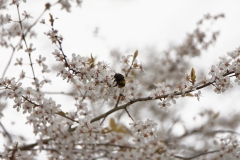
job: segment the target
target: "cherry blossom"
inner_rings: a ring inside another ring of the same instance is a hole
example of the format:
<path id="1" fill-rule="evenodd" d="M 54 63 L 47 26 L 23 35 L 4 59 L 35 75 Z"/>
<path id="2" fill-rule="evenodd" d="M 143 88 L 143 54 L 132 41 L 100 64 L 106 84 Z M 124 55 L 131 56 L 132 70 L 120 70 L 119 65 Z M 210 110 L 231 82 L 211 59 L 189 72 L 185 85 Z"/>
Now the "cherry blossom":
<path id="1" fill-rule="evenodd" d="M 8 132 L 1 121 L 0 126 L 3 137 L 6 141 L 4 149 L 0 150 L 0 158 L 7 159 L 37 159 L 40 151 L 45 153 L 48 159 L 114 159 L 134 159 L 138 160 L 155 159 L 239 159 L 240 148 L 239 134 L 235 131 L 238 125 L 238 120 L 230 117 L 223 119 L 219 118 L 220 114 L 209 109 L 202 111 L 194 117 L 193 121 L 202 118 L 199 124 L 195 123 L 192 128 L 184 124 L 183 120 L 175 111 L 175 105 L 182 106 L 177 103 L 180 98 L 195 97 L 199 102 L 202 97 L 204 87 L 213 86 L 213 90 L 218 94 L 226 94 L 227 90 L 234 87 L 234 81 L 240 86 L 240 47 L 230 52 L 225 56 L 220 58 L 218 63 L 210 66 L 206 76 L 201 79 L 198 75 L 197 70 L 193 69 L 189 73 L 184 65 L 190 65 L 184 60 L 184 56 L 194 57 L 199 56 L 202 50 L 206 51 L 217 39 L 219 32 L 215 31 L 209 34 L 201 29 L 203 22 L 208 21 L 212 22 L 225 16 L 220 14 L 214 16 L 207 14 L 197 23 L 197 27 L 179 46 L 175 46 L 164 53 L 160 60 L 151 54 L 149 61 L 154 60 L 150 63 L 141 62 L 137 50 L 131 54 L 118 54 L 118 64 L 114 64 L 119 70 L 113 69 L 111 62 L 96 58 L 93 53 L 89 55 L 81 53 L 66 54 L 64 46 L 65 41 L 72 41 L 62 37 L 56 22 L 57 19 L 53 13 L 49 14 L 50 20 L 46 21 L 40 16 L 36 21 L 32 21 L 33 17 L 21 6 L 27 0 L 13 0 L 7 5 L 16 5 L 18 20 L 12 20 L 13 15 L 7 14 L 0 14 L 0 21 L 2 32 L 0 46 L 12 49 L 13 53 L 18 52 L 22 54 L 17 57 L 14 66 L 23 69 L 18 74 L 19 78 L 13 78 L 5 77 L 5 72 L 0 80 L 1 95 L 12 103 L 11 107 L 20 114 L 24 114 L 25 122 L 33 129 L 25 132 L 34 135 L 34 143 Z M 49 39 L 48 45 L 55 47 L 49 57 L 42 54 L 33 55 L 32 51 L 39 52 L 34 46 L 38 46 L 29 38 L 34 38 L 38 32 L 34 32 L 34 27 L 38 24 L 40 19 L 42 27 L 51 27 L 44 35 Z M 70 91 L 60 91 L 61 96 L 68 96 L 66 106 L 60 104 L 57 98 L 48 91 L 48 85 L 53 85 L 57 88 L 64 88 L 54 81 L 55 76 L 61 79 L 63 83 L 73 87 Z M 60 6 L 69 13 L 73 4 L 80 5 L 81 1 L 72 1 L 63 0 L 55 2 Z M 115 84 L 114 77 L 116 73 L 122 74 L 124 78 L 124 87 L 120 88 Z M 5 116 L 4 109 L 6 105 L 0 100 L 0 118 Z M 51 56 L 58 65 L 51 70 L 51 64 L 47 64 Z M 44 12 L 56 5 L 46 3 Z M 195 144 L 187 143 L 190 136 Z M 20 41 L 17 45 L 12 42 L 17 39 Z M 225 120 L 228 128 L 224 128 Z M 16 77 L 14 72 L 10 77 Z M 24 10 L 21 15 L 19 9 Z M 176 133 L 179 128 L 183 130 Z M 23 60 L 29 69 L 23 64 Z M 168 111 L 163 113 L 162 109 Z M 171 53 L 176 54 L 171 57 Z M 182 61 L 182 66 L 178 65 Z M 200 140 L 201 145 L 197 145 Z"/>

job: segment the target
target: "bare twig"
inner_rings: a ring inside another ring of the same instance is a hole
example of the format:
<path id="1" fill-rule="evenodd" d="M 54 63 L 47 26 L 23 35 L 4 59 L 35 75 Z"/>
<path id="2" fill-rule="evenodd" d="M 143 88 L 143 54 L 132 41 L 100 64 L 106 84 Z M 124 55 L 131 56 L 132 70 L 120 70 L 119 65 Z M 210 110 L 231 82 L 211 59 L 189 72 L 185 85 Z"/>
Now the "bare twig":
<path id="1" fill-rule="evenodd" d="M 117 100 L 116 104 L 114 108 L 118 108 L 116 107 L 118 106 L 121 95 L 121 93 L 120 93 Z"/>
<path id="2" fill-rule="evenodd" d="M 73 119 L 72 119 L 69 117 L 63 114 L 56 112 L 58 113 L 54 113 L 61 116 L 74 122 L 78 123 L 80 122 L 75 120 Z"/>
<path id="3" fill-rule="evenodd" d="M 194 159 L 201 156 L 208 154 L 210 154 L 215 153 L 221 151 L 219 150 L 214 150 L 212 151 L 205 151 L 196 155 L 195 155 L 191 157 L 186 157 L 175 155 L 174 157 L 179 159 L 188 160 Z"/>
<path id="4" fill-rule="evenodd" d="M 4 71 L 2 75 L 2 77 L 3 79 L 10 65 L 16 49 L 16 47 L 12 47 L 12 53 L 9 60 L 8 61 L 7 65 L 5 67 Z"/>
<path id="5" fill-rule="evenodd" d="M 104 116 L 102 122 L 99 124 L 102 125 L 105 120 L 107 116 L 108 115 Z M 92 121 L 91 122 L 92 124 Z"/>
<path id="6" fill-rule="evenodd" d="M 133 122 L 134 120 L 128 111 L 126 107 L 125 110 L 130 118 L 132 119 Z"/>
<path id="7" fill-rule="evenodd" d="M 12 160 L 15 160 L 15 156 L 14 156 L 18 148 L 18 144 L 17 142 L 12 152 L 12 154 L 10 158 L 8 159 Z"/>
<path id="8" fill-rule="evenodd" d="M 135 51 L 135 53 L 134 53 L 132 61 L 130 66 L 125 75 L 125 77 L 127 77 L 129 73 L 132 68 L 134 62 L 137 56 L 138 52 L 139 51 Z"/>
<path id="9" fill-rule="evenodd" d="M 68 92 L 43 92 L 46 94 L 57 94 L 70 96 L 74 96 L 74 93 L 70 92 L 66 93 Z"/>
<path id="10" fill-rule="evenodd" d="M 110 143 L 100 143 L 96 144 L 86 143 L 79 143 L 78 145 L 82 146 L 86 145 L 99 146 L 110 146 L 115 147 L 124 148 L 127 149 L 125 148 L 132 149 L 138 149 L 135 147 L 129 146 L 116 144 Z"/>
<path id="11" fill-rule="evenodd" d="M 37 142 L 31 144 L 25 145 L 22 146 L 17 148 L 17 149 L 24 150 L 31 150 L 32 149 L 39 144 L 38 140 Z M 41 140 L 43 144 L 48 144 L 48 141 L 52 140 L 49 138 L 47 139 Z M 12 149 L 8 149 L 10 150 L 14 150 L 16 148 Z"/>
<path id="12" fill-rule="evenodd" d="M 12 137 L 11 136 L 1 122 L 0 121 L 0 125 L 3 130 L 3 134 L 5 134 L 8 138 L 9 142 L 12 143 Z"/>
<path id="13" fill-rule="evenodd" d="M 64 52 L 62 47 L 62 43 L 57 36 L 56 38 L 59 45 L 59 49 L 61 52 L 64 58 L 65 65 L 66 65 L 68 69 L 74 73 L 76 76 L 78 73 L 82 73 L 78 71 L 77 71 L 71 67 L 68 63 L 66 58 L 67 58 L 66 54 Z M 54 28 L 51 29 L 54 30 Z"/>

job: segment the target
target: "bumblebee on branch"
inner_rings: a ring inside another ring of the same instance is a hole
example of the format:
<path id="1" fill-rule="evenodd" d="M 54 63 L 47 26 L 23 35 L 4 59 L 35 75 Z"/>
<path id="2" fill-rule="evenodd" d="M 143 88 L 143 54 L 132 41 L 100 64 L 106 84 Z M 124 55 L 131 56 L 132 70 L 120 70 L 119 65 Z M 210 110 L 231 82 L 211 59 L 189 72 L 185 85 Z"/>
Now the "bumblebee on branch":
<path id="1" fill-rule="evenodd" d="M 116 73 L 113 78 L 114 78 L 114 82 L 112 82 L 116 84 L 112 87 L 114 87 L 118 86 L 119 88 L 123 88 L 124 87 L 126 83 L 125 79 L 123 75 L 119 73 Z"/>

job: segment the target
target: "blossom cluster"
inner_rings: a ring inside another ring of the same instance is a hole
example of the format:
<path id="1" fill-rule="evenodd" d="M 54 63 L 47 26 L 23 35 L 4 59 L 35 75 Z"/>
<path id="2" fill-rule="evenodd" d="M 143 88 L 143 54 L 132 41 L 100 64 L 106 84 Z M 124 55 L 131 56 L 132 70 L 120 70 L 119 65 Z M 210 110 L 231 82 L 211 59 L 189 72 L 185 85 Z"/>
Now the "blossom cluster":
<path id="1" fill-rule="evenodd" d="M 220 138 L 218 143 L 219 143 L 220 147 L 220 152 L 218 156 L 216 156 L 216 158 L 227 159 L 239 159 L 240 155 L 240 146 L 239 137 L 235 135 L 227 135 L 227 136 Z"/>
<path id="2" fill-rule="evenodd" d="M 160 83 L 154 84 L 156 88 L 152 90 L 150 96 L 154 99 L 160 99 L 160 101 L 158 105 L 163 108 L 169 107 L 171 105 L 170 100 L 172 100 L 172 103 L 176 104 L 176 102 L 175 98 L 179 98 L 179 95 L 183 96 L 192 96 L 197 97 L 198 101 L 202 95 L 201 91 L 198 89 L 200 89 L 205 86 L 207 86 L 211 84 L 214 86 L 214 91 L 219 94 L 224 92 L 228 89 L 233 87 L 231 79 L 231 77 L 235 77 L 234 81 L 240 84 L 240 78 L 239 80 L 240 70 L 240 62 L 239 58 L 240 54 L 240 50 L 238 47 L 237 49 L 229 53 L 229 57 L 226 57 L 220 58 L 220 62 L 216 65 L 212 65 L 208 74 L 210 75 L 210 76 L 208 80 L 205 79 L 198 83 L 195 83 L 196 79 L 195 72 L 193 76 L 192 73 L 193 75 L 193 70 L 192 70 L 190 75 L 186 74 L 186 77 L 181 82 L 177 84 L 177 90 L 172 90 L 171 91 L 169 87 L 166 87 L 164 83 Z M 191 92 L 198 90 L 198 91 L 193 94 L 188 94 Z"/>
<path id="3" fill-rule="evenodd" d="M 218 116 L 218 114 L 210 114 L 212 118 L 205 127 L 201 127 L 191 131 L 183 124 L 184 132 L 181 136 L 177 136 L 171 132 L 175 124 L 181 124 L 180 120 L 166 120 L 168 116 L 159 114 L 157 118 L 158 122 L 148 119 L 145 121 L 133 119 L 141 114 L 137 109 L 143 106 L 150 110 L 151 102 L 156 102 L 151 109 L 158 114 L 159 112 L 154 108 L 162 108 L 166 109 L 176 102 L 179 97 L 183 98 L 187 96 L 194 97 L 199 101 L 202 94 L 201 89 L 213 84 L 215 93 L 223 93 L 228 89 L 233 87 L 231 79 L 235 76 L 235 82 L 240 83 L 240 48 L 228 54 L 228 57 L 221 58 L 219 63 L 211 67 L 209 73 L 210 77 L 198 82 L 196 78 L 196 74 L 194 69 L 191 70 L 190 74 L 182 75 L 183 79 L 176 84 L 174 89 L 162 82 L 156 82 L 151 85 L 155 88 L 149 92 L 144 82 L 139 75 L 145 75 L 145 69 L 141 63 L 137 59 L 138 51 L 135 51 L 133 55 L 122 56 L 120 61 L 123 86 L 119 86 L 117 81 L 114 76 L 117 72 L 111 68 L 107 62 L 103 61 L 97 61 L 92 55 L 88 56 L 84 56 L 73 53 L 71 56 L 67 57 L 62 46 L 63 42 L 63 38 L 54 27 L 54 17 L 50 14 L 51 29 L 44 34 L 58 47 L 51 53 L 58 64 L 57 76 L 61 77 L 63 81 L 72 85 L 76 94 L 72 95 L 75 101 L 74 109 L 70 111 L 65 112 L 62 106 L 44 91 L 45 84 L 51 84 L 52 80 L 44 78 L 38 78 L 36 72 L 36 67 L 40 68 L 40 75 L 52 73 L 46 62 L 47 57 L 41 55 L 33 62 L 33 57 L 32 53 L 36 53 L 38 50 L 34 48 L 32 43 L 27 43 L 30 38 L 35 35 L 33 31 L 30 31 L 33 26 L 22 23 L 26 20 L 33 17 L 25 11 L 19 16 L 19 20 L 14 22 L 9 14 L 4 15 L 0 14 L 0 22 L 1 26 L 10 25 L 8 30 L 3 27 L 1 35 L 1 46 L 6 47 L 11 46 L 11 38 L 20 38 L 20 42 L 13 51 L 24 49 L 23 53 L 27 54 L 29 59 L 32 77 L 32 83 L 25 87 L 26 71 L 21 71 L 19 79 L 4 77 L 0 79 L 0 87 L 5 98 L 10 100 L 14 103 L 12 107 L 26 115 L 26 124 L 32 125 L 32 132 L 36 138 L 36 142 L 32 144 L 25 142 L 18 142 L 10 132 L 9 134 L 0 121 L 3 134 L 8 136 L 9 142 L 4 145 L 4 150 L 0 150 L 0 158 L 11 159 L 32 159 L 37 158 L 38 152 L 46 152 L 49 159 L 108 159 L 119 160 L 134 159 L 138 160 L 153 159 L 178 159 L 209 158 L 208 154 L 216 153 L 211 157 L 230 159 L 238 159 L 240 151 L 239 146 L 239 139 L 234 132 L 230 132 L 225 131 L 228 135 L 218 141 L 214 147 L 208 145 L 207 148 L 202 147 L 200 151 L 180 142 L 183 139 L 196 133 L 200 133 L 207 137 L 210 135 L 216 138 L 217 132 L 213 132 L 213 127 Z M 195 30 L 194 35 L 190 36 L 187 42 L 187 46 L 192 46 L 195 39 L 202 44 L 202 48 L 205 49 L 211 44 L 215 42 L 218 33 L 215 33 L 210 41 L 203 41 L 205 34 L 199 30 Z M 189 51 L 199 53 L 197 46 L 191 48 L 185 47 L 180 47 L 180 51 L 181 57 Z M 57 1 L 66 11 L 70 12 L 71 3 L 67 0 Z M 25 59 L 18 57 L 14 65 L 22 67 Z M 12 0 L 10 4 L 16 5 L 19 10 L 20 2 L 27 2 L 24 0 Z M 111 117 L 109 128 L 105 122 L 110 115 L 119 120 L 116 122 Z M 129 121 L 125 121 L 124 113 L 133 121 L 127 126 L 124 125 Z M 214 17 L 206 16 L 205 19 L 216 19 L 223 16 L 219 15 Z M 193 155 L 191 156 L 184 154 L 185 151 L 192 151 Z M 0 119 L 3 115 L 2 108 L 0 108 Z M 45 4 L 46 9 L 50 8 L 51 4 Z M 167 123 L 168 131 L 164 126 L 163 121 Z M 217 148 L 213 151 L 207 151 L 212 148 Z M 81 4 L 81 1 L 76 1 L 76 4 Z M 45 25 L 45 19 L 40 22 Z M 3 1 L 0 0 L 0 8 Z M 132 108 L 136 109 L 134 114 Z M 117 112 L 120 110 L 124 111 L 121 113 Z M 147 118 L 146 113 L 143 118 Z"/>

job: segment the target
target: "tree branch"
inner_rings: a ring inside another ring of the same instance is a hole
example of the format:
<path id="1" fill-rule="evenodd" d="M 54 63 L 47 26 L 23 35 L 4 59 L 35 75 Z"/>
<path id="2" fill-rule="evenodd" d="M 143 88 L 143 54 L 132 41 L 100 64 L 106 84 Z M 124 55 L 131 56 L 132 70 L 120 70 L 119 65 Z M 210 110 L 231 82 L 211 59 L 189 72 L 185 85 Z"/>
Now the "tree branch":
<path id="1" fill-rule="evenodd" d="M 203 155 L 214 153 L 221 151 L 219 150 L 215 150 L 211 151 L 205 151 L 199 154 L 195 155 L 191 157 L 187 157 L 177 156 L 173 156 L 176 158 L 185 160 L 189 160 L 194 159 Z"/>
<path id="2" fill-rule="evenodd" d="M 3 130 L 3 134 L 7 134 L 5 135 L 7 136 L 10 143 L 12 143 L 12 138 L 6 129 L 0 121 L 0 125 Z"/>
<path id="3" fill-rule="evenodd" d="M 94 118 L 90 121 L 91 123 L 99 120 L 103 118 L 105 118 L 112 113 L 122 109 L 124 109 L 130 105 L 136 103 L 136 102 L 147 101 L 159 99 L 162 99 L 167 97 L 172 93 L 167 93 L 169 94 L 165 94 L 160 96 L 154 97 L 156 98 L 151 97 L 139 98 L 131 100 L 125 104 L 118 107 L 115 106 L 114 108 L 103 114 L 95 118 Z M 181 95 L 192 92 L 198 90 L 199 90 L 212 84 L 215 83 L 215 79 L 214 81 L 203 84 L 202 83 L 202 82 L 196 84 L 198 85 L 191 87 L 193 88 L 188 89 L 185 91 L 175 91 L 174 90 L 173 95 Z M 224 77 L 234 73 L 234 71 L 230 71 L 224 74 L 223 75 Z"/>

